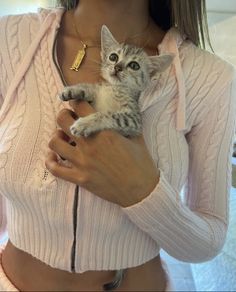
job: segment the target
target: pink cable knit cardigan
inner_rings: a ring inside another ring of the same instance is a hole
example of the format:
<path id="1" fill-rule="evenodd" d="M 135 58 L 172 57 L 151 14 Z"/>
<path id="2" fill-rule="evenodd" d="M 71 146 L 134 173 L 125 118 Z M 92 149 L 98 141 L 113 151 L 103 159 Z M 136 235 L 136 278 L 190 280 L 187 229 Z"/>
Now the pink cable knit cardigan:
<path id="1" fill-rule="evenodd" d="M 63 12 L 62 8 L 53 10 L 43 10 L 39 13 L 5 17 L 0 20 L 0 191 L 0 221 L 1 235 L 6 229 L 13 244 L 50 266 L 68 271 L 83 272 L 89 270 L 110 270 L 138 266 L 155 257 L 161 248 L 177 259 L 190 262 L 199 262 L 206 261 L 217 255 L 223 246 L 226 236 L 228 220 L 228 199 L 231 183 L 231 157 L 235 128 L 235 111 L 236 97 L 233 67 L 213 54 L 199 49 L 189 41 L 183 39 L 176 29 L 169 30 L 159 48 L 160 53 L 172 52 L 176 55 L 173 65 L 168 71 L 153 80 L 140 99 L 140 104 L 143 120 L 143 134 L 149 151 L 161 174 L 159 183 L 150 195 L 142 201 L 128 208 L 124 208 L 106 201 L 79 187 L 77 194 L 75 185 L 54 177 L 46 171 L 44 163 L 49 141 L 56 126 L 56 114 L 66 105 L 56 97 L 64 86 L 53 58 L 53 45 Z"/>

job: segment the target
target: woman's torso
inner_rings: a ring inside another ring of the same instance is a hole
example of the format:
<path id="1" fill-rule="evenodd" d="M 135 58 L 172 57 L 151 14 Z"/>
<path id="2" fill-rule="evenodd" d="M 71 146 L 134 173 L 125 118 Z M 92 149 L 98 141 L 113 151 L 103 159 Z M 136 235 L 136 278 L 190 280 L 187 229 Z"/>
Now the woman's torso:
<path id="1" fill-rule="evenodd" d="M 10 280 L 14 283 L 19 290 L 26 291 L 42 290 L 43 291 L 56 291 L 95 290 L 97 291 L 102 290 L 102 285 L 112 280 L 114 276 L 114 271 L 89 271 L 82 273 L 72 273 L 58 269 L 53 268 L 27 253 L 17 248 L 9 241 L 3 253 L 2 263 L 5 271 Z M 71 85 L 80 82 L 95 82 L 99 81 L 99 65 L 96 63 L 100 61 L 100 52 L 99 48 L 95 48 L 90 51 L 84 60 L 79 72 L 73 72 L 69 70 L 79 45 L 79 41 L 59 33 L 57 43 L 58 61 L 64 78 L 67 84 Z M 157 257 L 140 266 L 128 269 L 124 280 L 120 288 L 122 290 L 150 290 L 161 291 L 165 290 L 166 282 L 166 278 L 165 273 L 162 267 L 159 255 Z M 149 48 L 148 53 L 151 55 L 156 53 L 156 47 Z M 164 33 L 158 37 L 162 40 Z"/>

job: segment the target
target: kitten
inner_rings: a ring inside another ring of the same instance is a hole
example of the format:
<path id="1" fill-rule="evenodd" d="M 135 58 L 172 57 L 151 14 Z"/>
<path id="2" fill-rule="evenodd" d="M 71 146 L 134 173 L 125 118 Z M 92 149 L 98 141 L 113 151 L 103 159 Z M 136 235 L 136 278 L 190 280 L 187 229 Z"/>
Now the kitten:
<path id="1" fill-rule="evenodd" d="M 127 44 L 119 44 L 115 39 L 107 27 L 103 24 L 101 32 L 101 70 L 102 76 L 105 81 L 99 84 L 82 84 L 66 87 L 59 96 L 61 100 L 66 101 L 73 99 L 78 100 L 83 100 L 89 102 L 97 112 L 81 118 L 77 119 L 71 127 L 71 133 L 75 136 L 82 136 L 86 137 L 102 130 L 111 129 L 116 130 L 125 136 L 136 136 L 142 133 L 141 116 L 138 104 L 139 97 L 148 85 L 154 75 L 162 72 L 168 68 L 173 59 L 173 55 L 148 56 L 142 48 Z"/>

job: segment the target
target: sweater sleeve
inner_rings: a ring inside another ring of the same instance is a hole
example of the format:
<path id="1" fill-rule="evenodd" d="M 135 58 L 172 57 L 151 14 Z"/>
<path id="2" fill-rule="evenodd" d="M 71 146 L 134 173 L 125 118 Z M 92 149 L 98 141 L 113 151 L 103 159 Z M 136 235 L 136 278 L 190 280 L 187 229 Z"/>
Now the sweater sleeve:
<path id="1" fill-rule="evenodd" d="M 228 223 L 228 198 L 230 193 L 231 183 L 231 161 L 235 127 L 236 111 L 235 113 L 236 97 L 236 87 L 231 75 L 231 81 L 221 89 L 218 98 L 214 95 L 214 100 L 218 99 L 199 123 L 193 127 L 186 137 L 189 147 L 189 160 L 188 179 L 185 187 L 184 200 L 181 200 L 181 196 L 179 192 L 172 187 L 160 168 L 160 179 L 158 184 L 151 194 L 142 201 L 123 209 L 131 221 L 136 224 L 139 228 L 148 233 L 157 243 L 162 248 L 172 256 L 179 260 L 193 263 L 202 262 L 209 260 L 216 256 L 222 248 L 224 244 L 226 236 Z"/>

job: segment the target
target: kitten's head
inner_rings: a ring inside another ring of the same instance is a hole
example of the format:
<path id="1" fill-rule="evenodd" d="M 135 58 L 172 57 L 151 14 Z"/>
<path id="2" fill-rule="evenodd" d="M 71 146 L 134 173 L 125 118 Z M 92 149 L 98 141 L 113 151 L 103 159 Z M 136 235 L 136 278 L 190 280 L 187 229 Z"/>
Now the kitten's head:
<path id="1" fill-rule="evenodd" d="M 168 68 L 172 62 L 174 56 L 172 55 L 148 56 L 142 48 L 134 47 L 136 46 L 125 44 L 119 44 L 115 39 L 107 27 L 103 24 L 101 32 L 101 54 L 102 64 L 101 69 L 103 78 L 112 84 L 117 84 L 121 83 L 130 87 L 137 89 L 144 90 L 151 78 L 155 75 L 162 72 Z"/>

